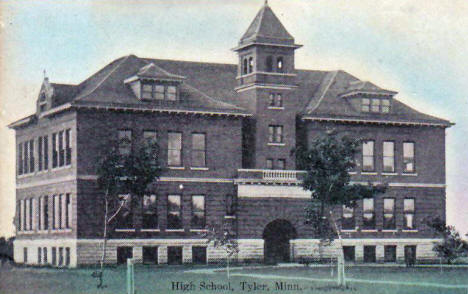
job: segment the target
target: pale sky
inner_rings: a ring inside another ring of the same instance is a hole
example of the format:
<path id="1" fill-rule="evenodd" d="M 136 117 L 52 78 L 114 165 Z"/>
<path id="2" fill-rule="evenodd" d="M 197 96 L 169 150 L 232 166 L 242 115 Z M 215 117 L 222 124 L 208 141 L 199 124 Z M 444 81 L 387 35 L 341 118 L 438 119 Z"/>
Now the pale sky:
<path id="1" fill-rule="evenodd" d="M 44 68 L 52 82 L 77 84 L 116 58 L 130 54 L 146 57 L 212 62 L 237 63 L 235 53 L 231 51 L 263 4 L 263 0 L 108 1 L 6 1 L 0 2 L 0 174 L 0 236 L 14 234 L 12 222 L 15 210 L 15 161 L 14 132 L 5 125 L 35 112 L 35 103 L 42 80 Z M 269 4 L 288 30 L 304 47 L 296 51 L 296 68 L 330 70 L 342 69 L 364 80 L 369 80 L 382 87 L 400 92 L 396 98 L 421 111 L 448 119 L 457 125 L 447 130 L 447 222 L 456 226 L 463 234 L 468 233 L 468 105 L 467 93 L 468 79 L 468 2 L 464 0 L 440 1 L 414 0 L 358 0 L 270 0 Z"/>

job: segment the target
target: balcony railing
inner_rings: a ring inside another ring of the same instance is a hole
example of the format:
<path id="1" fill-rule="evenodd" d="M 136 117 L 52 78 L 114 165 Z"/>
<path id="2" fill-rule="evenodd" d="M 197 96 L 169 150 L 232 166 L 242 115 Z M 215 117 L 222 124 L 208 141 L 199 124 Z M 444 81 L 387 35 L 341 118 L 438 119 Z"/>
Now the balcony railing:
<path id="1" fill-rule="evenodd" d="M 303 179 L 304 171 L 288 170 L 277 170 L 255 169 L 238 169 L 238 179 L 244 181 L 248 180 L 258 182 L 278 182 L 293 183 L 297 183 Z"/>

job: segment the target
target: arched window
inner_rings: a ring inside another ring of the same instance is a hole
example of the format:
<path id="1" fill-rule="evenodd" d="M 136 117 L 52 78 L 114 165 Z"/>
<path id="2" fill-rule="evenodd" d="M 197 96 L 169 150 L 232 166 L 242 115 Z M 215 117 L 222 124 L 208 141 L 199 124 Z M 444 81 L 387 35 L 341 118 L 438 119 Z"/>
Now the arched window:
<path id="1" fill-rule="evenodd" d="M 244 58 L 243 63 L 243 74 L 247 74 L 248 70 L 248 63 L 247 58 Z"/>
<path id="2" fill-rule="evenodd" d="M 248 72 L 251 73 L 253 72 L 253 57 L 251 57 L 249 58 L 248 67 Z"/>
<path id="3" fill-rule="evenodd" d="M 273 60 L 272 56 L 267 56 L 266 59 L 266 71 L 268 72 L 272 72 L 273 70 Z"/>
<path id="4" fill-rule="evenodd" d="M 277 72 L 283 72 L 284 63 L 283 62 L 283 57 L 278 57 L 277 60 Z"/>

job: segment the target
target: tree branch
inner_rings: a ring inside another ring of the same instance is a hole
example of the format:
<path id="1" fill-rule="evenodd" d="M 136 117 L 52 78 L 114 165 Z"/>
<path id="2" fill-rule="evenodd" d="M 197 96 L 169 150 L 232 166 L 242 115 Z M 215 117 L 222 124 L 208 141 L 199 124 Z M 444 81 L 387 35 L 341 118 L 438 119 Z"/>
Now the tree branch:
<path id="1" fill-rule="evenodd" d="M 122 201 L 119 207 L 115 213 L 107 220 L 107 224 L 108 224 L 115 218 L 126 203 L 127 199 L 123 200 L 125 201 Z"/>

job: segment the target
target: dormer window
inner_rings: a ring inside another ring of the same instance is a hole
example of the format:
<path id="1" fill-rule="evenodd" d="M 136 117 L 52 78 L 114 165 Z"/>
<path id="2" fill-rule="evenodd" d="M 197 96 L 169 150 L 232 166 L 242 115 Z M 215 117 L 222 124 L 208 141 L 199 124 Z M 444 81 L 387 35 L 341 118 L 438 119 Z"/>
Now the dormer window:
<path id="1" fill-rule="evenodd" d="M 253 57 L 250 57 L 249 60 L 248 65 L 248 69 L 249 73 L 252 73 L 253 71 Z"/>
<path id="2" fill-rule="evenodd" d="M 157 100 L 161 100 L 176 101 L 177 99 L 177 90 L 176 86 L 172 85 L 157 84 L 151 83 L 144 83 L 142 84 L 141 95 L 142 99 Z"/>
<path id="3" fill-rule="evenodd" d="M 362 98 L 361 101 L 361 111 L 363 112 L 384 113 L 389 113 L 390 111 L 390 100 L 388 99 L 374 98 Z"/>

